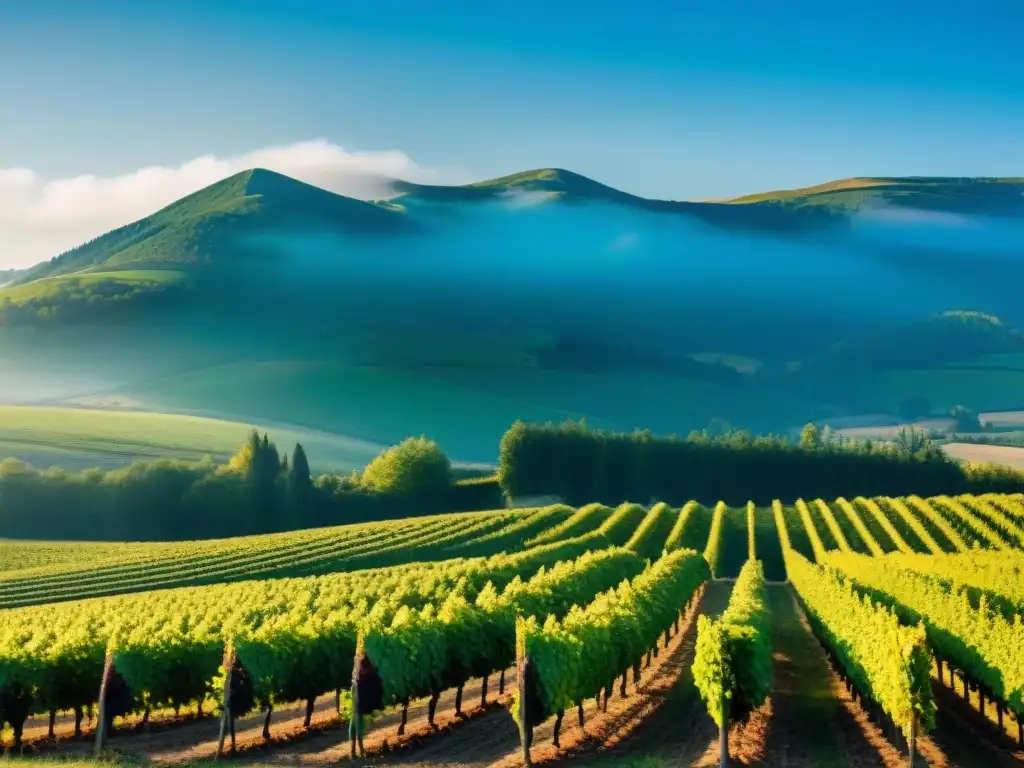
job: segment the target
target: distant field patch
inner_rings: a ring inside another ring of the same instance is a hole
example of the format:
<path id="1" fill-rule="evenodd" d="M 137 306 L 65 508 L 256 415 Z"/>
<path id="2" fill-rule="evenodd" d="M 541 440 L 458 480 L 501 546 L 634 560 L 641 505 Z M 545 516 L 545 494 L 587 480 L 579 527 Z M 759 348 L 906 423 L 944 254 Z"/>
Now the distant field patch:
<path id="1" fill-rule="evenodd" d="M 877 401 L 885 404 L 895 412 L 900 401 L 910 396 L 919 395 L 928 399 L 934 412 L 945 411 L 956 405 L 963 405 L 978 410 L 996 410 L 1000 408 L 1015 408 L 1024 402 L 1024 369 L 972 367 L 965 366 L 960 368 L 945 368 L 898 371 L 889 371 L 876 378 L 877 389 L 872 393 Z"/>
<path id="2" fill-rule="evenodd" d="M 1017 410 L 1015 411 L 999 411 L 980 413 L 979 417 L 982 423 L 990 424 L 996 427 L 1024 427 L 1024 411 Z"/>
<path id="3" fill-rule="evenodd" d="M 949 455 L 959 460 L 981 462 L 1008 466 L 1018 469 L 1024 469 L 1024 448 L 1008 446 L 962 443 L 951 443 L 943 446 L 944 451 Z"/>
<path id="4" fill-rule="evenodd" d="M 296 442 L 302 442 L 315 472 L 344 471 L 363 466 L 381 450 L 381 445 L 317 431 L 267 426 L 210 418 L 162 413 L 92 409 L 13 406 L 0 406 L 0 457 L 15 457 L 41 468 L 56 466 L 75 469 L 97 466 L 108 468 L 122 466 L 135 460 L 172 458 L 197 461 L 207 455 L 221 462 L 236 452 L 254 426 L 268 433 L 282 451 L 290 452 Z"/>
<path id="5" fill-rule="evenodd" d="M 936 418 L 905 424 L 901 424 L 855 427 L 851 427 L 832 430 L 848 438 L 861 440 L 870 439 L 890 440 L 898 437 L 901 431 L 909 428 L 924 431 L 933 431 L 946 432 L 953 429 L 955 423 L 952 419 Z"/>
<path id="6" fill-rule="evenodd" d="M 107 271 L 99 272 L 83 272 L 60 276 L 40 279 L 27 284 L 0 288 L 0 300 L 7 299 L 17 304 L 32 300 L 57 296 L 70 286 L 86 287 L 103 283 L 112 283 L 124 285 L 148 284 L 153 285 L 171 285 L 182 281 L 186 277 L 183 271 L 173 270 L 147 269 L 142 270 Z"/>

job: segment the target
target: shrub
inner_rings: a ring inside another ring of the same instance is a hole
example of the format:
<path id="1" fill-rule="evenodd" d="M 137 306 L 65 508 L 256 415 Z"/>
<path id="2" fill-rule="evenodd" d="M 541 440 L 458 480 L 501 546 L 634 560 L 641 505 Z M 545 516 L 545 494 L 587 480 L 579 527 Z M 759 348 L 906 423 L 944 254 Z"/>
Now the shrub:
<path id="1" fill-rule="evenodd" d="M 452 471 L 449 459 L 436 443 L 424 437 L 408 438 L 399 444 L 385 450 L 367 465 L 360 478 L 360 484 L 364 490 L 379 493 L 390 493 L 414 496 L 428 496 L 445 493 L 452 485 Z"/>

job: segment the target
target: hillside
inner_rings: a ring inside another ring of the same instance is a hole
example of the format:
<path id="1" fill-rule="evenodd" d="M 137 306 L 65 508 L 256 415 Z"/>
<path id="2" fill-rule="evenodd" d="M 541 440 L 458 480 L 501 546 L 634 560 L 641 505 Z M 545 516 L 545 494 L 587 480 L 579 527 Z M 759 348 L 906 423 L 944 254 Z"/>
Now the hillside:
<path id="1" fill-rule="evenodd" d="M 874 177 L 845 179 L 805 188 L 751 194 L 724 201 L 729 204 L 759 205 L 772 204 L 791 209 L 823 207 L 850 214 L 864 207 L 895 206 L 937 213 L 972 214 L 1012 218 L 1024 215 L 1024 178 L 896 177 Z"/>
<path id="2" fill-rule="evenodd" d="M 258 251 L 239 242 L 242 237 L 280 232 L 328 228 L 345 234 L 380 234 L 401 230 L 405 222 L 393 210 L 334 194 L 268 170 L 252 168 L 196 192 L 139 221 L 133 222 L 62 254 L 27 271 L 15 281 L 15 285 L 25 285 L 37 280 L 84 272 L 206 267 L 259 268 Z"/>
<path id="3" fill-rule="evenodd" d="M 902 178 L 866 178 L 842 180 L 802 189 L 752 194 L 719 203 L 701 203 L 655 200 L 629 194 L 565 169 L 539 169 L 460 186 L 433 186 L 394 181 L 395 196 L 389 203 L 373 204 L 331 193 L 271 171 L 252 168 L 189 195 L 148 217 L 124 226 L 23 272 L 0 273 L 0 283 L 10 280 L 21 286 L 39 279 L 85 271 L 159 268 L 164 265 L 195 267 L 225 264 L 226 259 L 244 260 L 251 255 L 238 241 L 240 236 L 276 232 L 328 229 L 339 234 L 377 236 L 408 232 L 409 221 L 399 214 L 403 207 L 427 202 L 465 203 L 512 200 L 529 195 L 534 202 L 607 203 L 692 217 L 729 229 L 784 231 L 837 222 L 860 207 L 882 203 L 938 212 L 1015 216 L 1024 212 L 1024 179 Z"/>
<path id="4" fill-rule="evenodd" d="M 437 437 L 460 459 L 491 462 L 497 438 L 512 420 L 582 418 L 604 427 L 686 433 L 721 421 L 759 431 L 782 430 L 814 418 L 892 410 L 909 395 L 990 410 L 1019 408 L 1019 376 L 985 360 L 1018 353 L 1018 338 L 1006 329 L 1024 327 L 1016 286 L 1024 280 L 1024 231 L 1008 216 L 1020 200 L 1021 180 L 863 178 L 715 203 L 657 201 L 629 194 L 564 169 L 539 169 L 454 188 L 396 182 L 393 198 L 374 203 L 344 197 L 258 168 L 240 173 L 32 269 L 0 290 L 0 402 L 65 405 L 98 396 L 113 396 L 142 408 L 199 414 L 239 421 L 286 422 L 384 444 L 421 431 Z M 960 308 L 1001 320 L 989 329 L 948 320 Z M 466 419 L 451 418 L 456 403 Z M 724 361 L 747 360 L 741 370 Z"/>

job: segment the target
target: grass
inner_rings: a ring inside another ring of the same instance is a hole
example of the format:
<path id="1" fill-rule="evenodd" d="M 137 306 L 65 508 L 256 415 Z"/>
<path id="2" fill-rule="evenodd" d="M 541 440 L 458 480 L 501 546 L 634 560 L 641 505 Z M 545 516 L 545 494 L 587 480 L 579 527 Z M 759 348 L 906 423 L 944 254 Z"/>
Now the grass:
<path id="1" fill-rule="evenodd" d="M 425 434 L 436 441 L 455 459 L 477 462 L 495 462 L 499 438 L 515 420 L 547 422 L 584 419 L 590 426 L 629 431 L 638 426 L 650 426 L 660 433 L 684 433 L 705 427 L 717 416 L 733 423 L 755 424 L 769 414 L 801 413 L 799 401 L 745 388 L 743 396 L 733 387 L 655 373 L 629 372 L 595 374 L 524 367 L 393 366 L 349 364 L 315 359 L 279 359 L 236 362 L 169 377 L 124 390 L 124 395 L 155 411 L 192 411 L 200 408 L 226 418 L 259 420 L 272 418 L 291 424 L 314 427 L 379 443 L 393 443 L 411 434 Z"/>
<path id="2" fill-rule="evenodd" d="M 118 271 L 77 272 L 73 274 L 42 278 L 27 284 L 15 285 L 0 288 L 0 300 L 9 299 L 15 304 L 21 304 L 28 301 L 56 297 L 64 294 L 70 289 L 86 288 L 101 284 L 111 284 L 127 286 L 154 286 L 175 284 L 186 280 L 186 273 L 180 270 L 170 269 L 131 269 Z"/>
<path id="3" fill-rule="evenodd" d="M 363 466 L 381 450 L 383 446 L 338 435 L 293 428 L 282 428 L 221 419 L 163 413 L 75 408 L 0 406 L 0 456 L 19 458 L 38 467 L 60 466 L 71 469 L 121 466 L 138 459 L 173 459 L 198 460 L 206 456 L 221 462 L 236 452 L 253 426 L 267 432 L 281 450 L 290 452 L 296 442 L 302 442 L 315 472 L 344 472 Z"/>
<path id="4" fill-rule="evenodd" d="M 151 215 L 112 231 L 94 240 L 33 268 L 19 278 L 17 282 L 26 284 L 42 278 L 66 275 L 102 265 L 106 268 L 130 264 L 190 267 L 202 264 L 231 261 L 240 254 L 233 237 L 240 225 L 264 228 L 300 224 L 338 227 L 366 232 L 403 230 L 405 218 L 392 210 L 335 194 L 270 171 L 254 169 L 239 173 L 183 198 Z"/>
<path id="5" fill-rule="evenodd" d="M 914 370 L 894 370 L 881 373 L 870 380 L 869 396 L 876 402 L 886 405 L 893 413 L 901 400 L 911 395 L 921 395 L 929 399 L 932 409 L 937 412 L 945 411 L 956 405 L 964 405 L 982 411 L 1014 408 L 1024 403 L 1024 371 L 964 367 L 955 369 L 941 368 Z"/>
<path id="6" fill-rule="evenodd" d="M 850 178 L 825 183 L 809 187 L 786 190 L 778 190 L 742 196 L 724 201 L 733 204 L 752 203 L 808 197 L 814 195 L 849 190 L 887 186 L 892 183 L 872 178 Z"/>
<path id="7" fill-rule="evenodd" d="M 851 212 L 867 204 L 892 203 L 918 209 L 965 213 L 986 213 L 996 215 L 1019 215 L 1022 209 L 1020 190 L 1024 183 L 1020 178 L 879 177 L 875 178 L 851 178 L 800 189 L 774 191 L 743 196 L 725 201 L 729 204 L 781 203 L 791 207 L 825 207 Z"/>

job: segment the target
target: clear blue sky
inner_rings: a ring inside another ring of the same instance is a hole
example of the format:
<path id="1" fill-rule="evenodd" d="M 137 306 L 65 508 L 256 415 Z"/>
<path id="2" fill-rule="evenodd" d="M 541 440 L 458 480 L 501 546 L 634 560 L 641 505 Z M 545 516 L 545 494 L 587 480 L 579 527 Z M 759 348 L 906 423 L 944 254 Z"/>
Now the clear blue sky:
<path id="1" fill-rule="evenodd" d="M 228 154 L 320 136 L 352 149 L 401 149 L 423 166 L 459 166 L 482 178 L 535 167 L 563 166 L 637 194 L 677 199 L 733 195 L 857 175 L 1024 175 L 1024 2 L 1020 0 L 872 0 L 814 3 L 803 0 L 388 0 L 384 2 L 291 0 L 0 1 L 0 167 L 25 166 L 52 177 L 80 173 L 116 174 L 151 164 L 176 164 L 205 153 Z"/>

